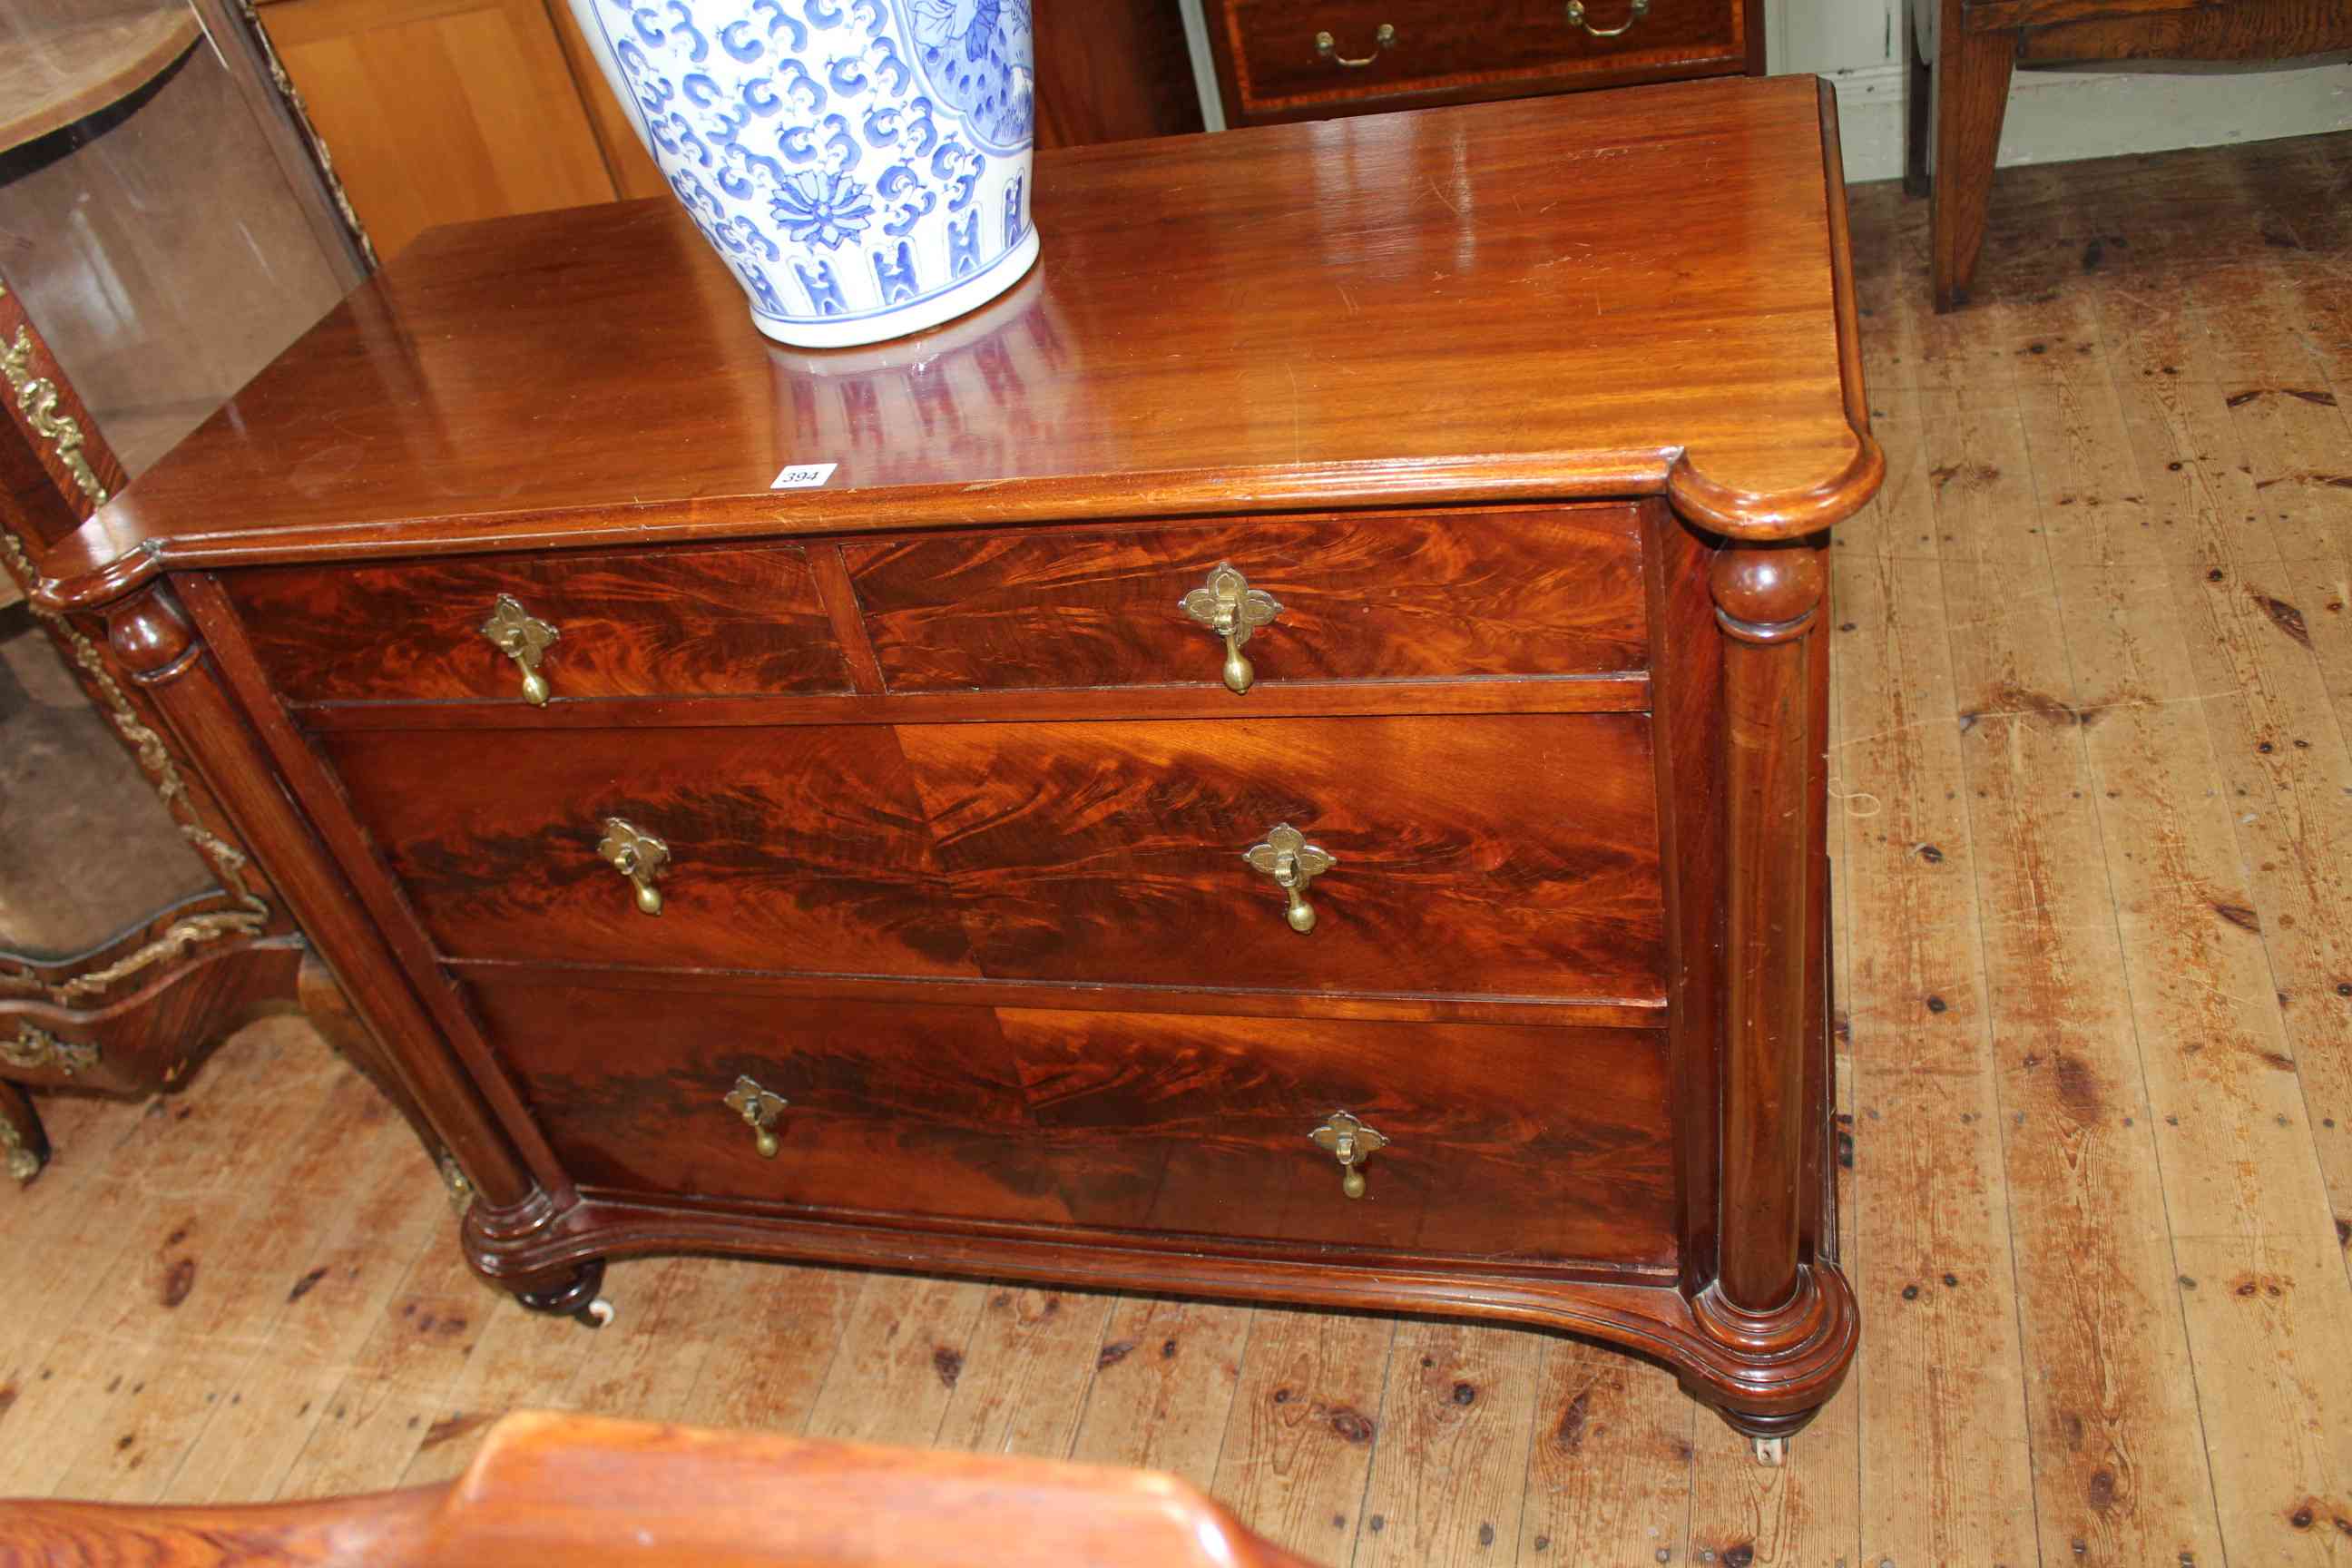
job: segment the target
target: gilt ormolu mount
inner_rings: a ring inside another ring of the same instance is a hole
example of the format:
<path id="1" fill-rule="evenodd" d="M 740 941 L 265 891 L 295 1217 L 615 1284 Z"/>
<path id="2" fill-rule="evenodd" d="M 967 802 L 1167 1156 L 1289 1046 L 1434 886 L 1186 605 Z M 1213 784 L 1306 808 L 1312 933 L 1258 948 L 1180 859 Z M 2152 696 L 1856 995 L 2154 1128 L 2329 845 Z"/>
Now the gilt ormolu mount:
<path id="1" fill-rule="evenodd" d="M 268 353 L 364 276 L 368 247 L 249 8 L 230 0 L 134 7 L 97 26 L 81 0 L 5 0 L 6 89 L 0 91 L 0 227 L 10 238 L 0 306 L 0 785 L 8 798 L 0 820 L 0 1154 L 19 1179 L 37 1173 L 48 1147 L 26 1091 L 144 1093 L 182 1081 L 208 1047 L 257 1009 L 334 988 L 301 944 L 289 916 L 144 694 L 110 658 L 99 616 L 26 612 L 45 552 L 243 382 Z"/>

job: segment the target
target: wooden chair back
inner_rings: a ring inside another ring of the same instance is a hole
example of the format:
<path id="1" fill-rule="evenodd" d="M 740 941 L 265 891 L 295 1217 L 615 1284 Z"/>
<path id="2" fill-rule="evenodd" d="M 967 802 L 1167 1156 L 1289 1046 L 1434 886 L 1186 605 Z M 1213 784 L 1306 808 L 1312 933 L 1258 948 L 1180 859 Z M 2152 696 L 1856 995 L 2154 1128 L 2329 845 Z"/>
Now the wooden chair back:
<path id="1" fill-rule="evenodd" d="M 268 1563 L 276 1568 L 510 1568 L 526 1563 L 674 1568 L 1307 1568 L 1305 1563 L 1253 1534 L 1194 1487 L 1166 1474 L 1014 1458 L 897 1449 L 561 1415 L 521 1414 L 497 1423 L 468 1469 L 449 1485 L 347 1499 L 239 1507 L 160 1507 L 42 1500 L 0 1503 L 0 1568 L 210 1568 Z"/>

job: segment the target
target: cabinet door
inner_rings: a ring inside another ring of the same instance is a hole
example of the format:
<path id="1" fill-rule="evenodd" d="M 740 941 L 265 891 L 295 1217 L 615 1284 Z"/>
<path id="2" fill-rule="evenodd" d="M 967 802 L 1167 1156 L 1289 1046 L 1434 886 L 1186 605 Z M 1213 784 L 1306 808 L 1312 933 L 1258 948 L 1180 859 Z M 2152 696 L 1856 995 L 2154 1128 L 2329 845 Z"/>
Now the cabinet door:
<path id="1" fill-rule="evenodd" d="M 612 200 L 617 188 L 544 0 L 274 0 L 260 6 L 260 17 L 305 100 L 381 258 L 389 260 L 423 230 L 438 224 Z"/>

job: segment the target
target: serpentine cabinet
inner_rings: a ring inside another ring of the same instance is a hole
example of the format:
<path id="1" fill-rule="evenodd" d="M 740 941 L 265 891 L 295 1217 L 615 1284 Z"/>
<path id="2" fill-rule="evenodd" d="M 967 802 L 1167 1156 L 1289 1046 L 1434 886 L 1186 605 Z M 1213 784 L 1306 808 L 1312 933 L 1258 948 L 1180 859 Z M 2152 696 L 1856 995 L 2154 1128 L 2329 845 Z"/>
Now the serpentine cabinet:
<path id="1" fill-rule="evenodd" d="M 427 234 L 46 560 L 45 604 L 102 617 L 114 652 L 184 743 L 475 1189 L 462 1239 L 477 1270 L 545 1310 L 589 1305 L 609 1257 L 683 1248 L 1350 1307 L 1440 1311 L 1573 1330 L 1656 1357 L 1770 1451 L 1833 1392 L 1855 1347 L 1855 1305 L 1835 1261 L 1824 841 L 1827 538 L 1880 480 L 1861 388 L 1834 122 L 1815 82 L 1784 79 L 1685 84 L 1063 151 L 1038 163 L 1041 269 L 999 302 L 917 341 L 822 356 L 767 344 L 683 215 L 656 201 L 511 217 Z"/>

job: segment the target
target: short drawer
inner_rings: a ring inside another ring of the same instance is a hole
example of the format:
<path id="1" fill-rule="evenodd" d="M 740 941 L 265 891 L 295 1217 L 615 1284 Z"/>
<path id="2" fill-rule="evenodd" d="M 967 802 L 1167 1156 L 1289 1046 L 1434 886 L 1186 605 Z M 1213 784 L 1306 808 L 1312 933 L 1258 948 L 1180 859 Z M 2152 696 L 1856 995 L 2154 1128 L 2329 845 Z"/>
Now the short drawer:
<path id="1" fill-rule="evenodd" d="M 935 535 L 842 547 L 887 687 L 902 692 L 1217 684 L 1226 676 L 1227 646 L 1216 617 L 1238 595 L 1248 604 L 1235 635 L 1249 683 L 1615 673 L 1642 670 L 1648 661 L 1638 512 L 1627 505 L 1501 509 L 1460 514 L 1393 513 L 1121 531 Z M 1222 565 L 1239 575 L 1227 593 L 1213 578 Z"/>
<path id="2" fill-rule="evenodd" d="M 352 802 L 442 952 L 464 958 L 1358 994 L 1662 1001 L 1664 966 L 1658 839 L 1646 715 L 1602 714 L 1093 723 L 330 733 L 321 736 Z M 599 853 L 614 818 L 662 844 L 658 915 L 642 913 L 630 880 Z M 1293 930 L 1291 880 L 1303 865 L 1312 930 Z M 1285 826 L 1313 848 L 1281 858 Z"/>
<path id="3" fill-rule="evenodd" d="M 534 663 L 552 699 L 849 691 L 852 683 L 803 547 L 788 544 L 614 553 L 493 555 L 352 567 L 252 569 L 223 579 L 258 658 L 278 693 L 291 701 L 423 701 L 469 699 L 526 700 L 524 663 Z M 515 624 L 518 616 L 554 632 L 520 634 L 534 644 L 520 660 L 483 628 Z M 515 606 L 494 626 L 503 598 Z"/>
<path id="4" fill-rule="evenodd" d="M 590 1187 L 811 1209 L 1263 1240 L 1538 1263 L 1666 1264 L 1673 1260 L 1667 1059 L 1662 1031 L 1469 1025 L 1424 1026 L 929 1006 L 605 988 L 590 983 L 476 986 L 475 1004 L 540 1126 L 572 1179 Z M 1359 1160 L 1363 1195 L 1349 1198 L 1337 1153 L 1313 1136 L 1345 1112 L 1385 1143 Z"/>
<path id="5" fill-rule="evenodd" d="M 1210 0 L 1213 25 L 1222 26 L 1244 116 L 1316 103 L 1434 93 L 1490 96 L 1547 85 L 1572 85 L 1576 78 L 1654 77 L 1738 71 L 1745 63 L 1741 0 L 1653 0 L 1636 16 L 1633 0 L 1583 0 L 1583 26 L 1570 21 L 1566 0 L 1509 0 L 1470 5 L 1456 0 Z"/>

